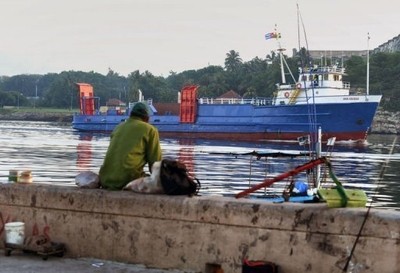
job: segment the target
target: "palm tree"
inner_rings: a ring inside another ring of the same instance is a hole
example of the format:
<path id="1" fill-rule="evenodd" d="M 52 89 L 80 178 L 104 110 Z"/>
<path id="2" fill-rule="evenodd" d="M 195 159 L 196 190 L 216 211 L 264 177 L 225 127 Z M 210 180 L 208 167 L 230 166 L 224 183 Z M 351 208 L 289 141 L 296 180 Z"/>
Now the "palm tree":
<path id="1" fill-rule="evenodd" d="M 239 53 L 234 50 L 230 50 L 226 55 L 227 56 L 225 60 L 225 69 L 228 71 L 236 71 L 242 64 L 242 60 L 239 55 Z"/>

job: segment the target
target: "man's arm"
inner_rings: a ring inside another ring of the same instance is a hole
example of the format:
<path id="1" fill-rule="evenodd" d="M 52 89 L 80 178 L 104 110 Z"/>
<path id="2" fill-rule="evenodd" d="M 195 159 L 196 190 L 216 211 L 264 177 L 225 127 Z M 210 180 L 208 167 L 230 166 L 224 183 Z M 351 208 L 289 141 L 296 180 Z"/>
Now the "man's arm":
<path id="1" fill-rule="evenodd" d="M 149 170 L 151 173 L 151 170 L 153 163 L 157 161 L 161 161 L 162 157 L 162 152 L 160 143 L 159 138 L 158 130 L 155 127 L 154 129 L 150 131 L 148 142 L 148 146 L 146 147 L 147 161 L 149 166 Z"/>

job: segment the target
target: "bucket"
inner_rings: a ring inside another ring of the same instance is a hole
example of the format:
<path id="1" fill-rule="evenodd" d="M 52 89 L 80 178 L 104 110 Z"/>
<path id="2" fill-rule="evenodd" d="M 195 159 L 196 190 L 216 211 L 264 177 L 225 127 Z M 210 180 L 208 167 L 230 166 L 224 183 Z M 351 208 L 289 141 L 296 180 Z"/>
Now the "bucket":
<path id="1" fill-rule="evenodd" d="M 23 171 L 21 172 L 19 177 L 18 180 L 19 183 L 32 183 L 32 172 L 28 170 L 29 171 Z"/>
<path id="2" fill-rule="evenodd" d="M 5 224 L 5 231 L 6 243 L 20 245 L 22 245 L 24 241 L 25 231 L 24 233 L 25 228 L 23 222 L 11 222 Z"/>

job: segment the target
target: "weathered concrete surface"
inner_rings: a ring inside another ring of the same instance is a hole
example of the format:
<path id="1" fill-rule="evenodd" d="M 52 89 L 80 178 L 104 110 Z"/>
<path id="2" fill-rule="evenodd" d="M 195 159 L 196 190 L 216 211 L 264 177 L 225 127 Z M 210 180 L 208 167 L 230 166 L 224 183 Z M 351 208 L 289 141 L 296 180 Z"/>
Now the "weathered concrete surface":
<path id="1" fill-rule="evenodd" d="M 241 263 L 244 258 L 273 261 L 279 264 L 281 273 L 300 272 L 341 272 L 367 212 L 367 209 L 329 209 L 323 204 L 276 204 L 266 203 L 260 200 L 253 200 L 213 197 L 173 197 L 161 195 L 143 195 L 130 192 L 112 192 L 99 189 L 87 190 L 70 187 L 43 185 L 1 184 L 0 189 L 0 210 L 4 221 L 22 221 L 26 223 L 26 234 L 30 234 L 35 223 L 41 229 L 48 225 L 52 240 L 67 243 L 69 257 L 90 257 L 121 262 L 144 264 L 149 267 L 204 272 L 207 263 L 220 264 L 226 273 L 241 273 Z M 360 272 L 400 272 L 400 213 L 395 211 L 371 209 L 354 253 L 352 264 L 358 267 Z"/>
<path id="2" fill-rule="evenodd" d="M 182 271 L 170 270 L 163 270 L 148 268 L 142 265 L 128 264 L 90 258 L 85 258 L 73 259 L 67 258 L 51 257 L 46 261 L 35 255 L 22 253 L 22 251 L 13 251 L 11 256 L 5 256 L 4 250 L 0 250 L 0 272 L 3 273 L 77 273 L 153 273 L 183 273 Z"/>

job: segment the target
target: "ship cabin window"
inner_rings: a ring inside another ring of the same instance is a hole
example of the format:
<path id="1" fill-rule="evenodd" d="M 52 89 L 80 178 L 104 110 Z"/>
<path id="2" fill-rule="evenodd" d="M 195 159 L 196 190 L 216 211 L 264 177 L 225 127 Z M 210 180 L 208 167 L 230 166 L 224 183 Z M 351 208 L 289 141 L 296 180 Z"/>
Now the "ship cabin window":
<path id="1" fill-rule="evenodd" d="M 339 75 L 334 75 L 334 81 L 339 81 Z"/>
<path id="2" fill-rule="evenodd" d="M 329 75 L 328 74 L 324 74 L 324 75 L 323 79 L 327 81 L 329 79 Z"/>
<path id="3" fill-rule="evenodd" d="M 301 80 L 301 82 L 307 81 L 307 76 L 306 75 L 302 75 Z"/>

